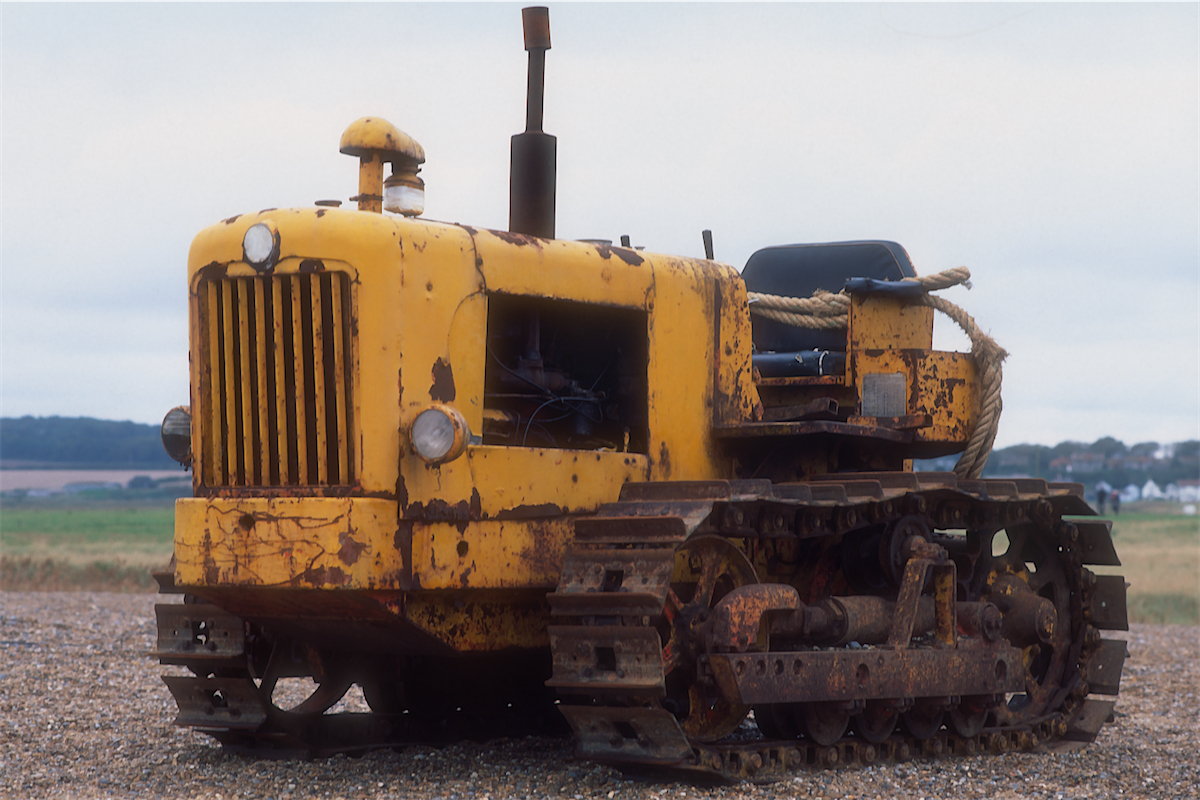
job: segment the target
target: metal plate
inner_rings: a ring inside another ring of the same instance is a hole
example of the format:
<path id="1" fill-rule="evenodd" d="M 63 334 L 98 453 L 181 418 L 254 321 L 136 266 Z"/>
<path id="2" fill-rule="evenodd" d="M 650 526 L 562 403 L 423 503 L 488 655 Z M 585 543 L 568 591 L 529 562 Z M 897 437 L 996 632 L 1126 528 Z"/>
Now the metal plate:
<path id="1" fill-rule="evenodd" d="M 863 375 L 862 386 L 861 415 L 867 417 L 895 417 L 904 416 L 907 412 L 907 403 L 908 385 L 906 376 L 902 373 L 871 373 Z"/>
<path id="2" fill-rule="evenodd" d="M 1126 583 L 1123 576 L 1098 576 L 1091 600 L 1091 624 L 1102 630 L 1128 630 L 1128 619 L 1126 601 Z"/>
<path id="3" fill-rule="evenodd" d="M 1107 520 L 1079 521 L 1074 522 L 1079 534 L 1079 546 L 1083 564 L 1109 566 L 1119 566 L 1121 563 L 1116 551 L 1111 535 L 1112 522 Z"/>
<path id="4" fill-rule="evenodd" d="M 180 708 L 174 723 L 181 726 L 202 727 L 216 727 L 252 730 L 258 728 L 267 718 L 267 707 L 258 689 L 253 682 L 245 678 L 199 678 L 179 676 L 162 676 Z"/>
<path id="5" fill-rule="evenodd" d="M 560 705 L 559 709 L 572 727 L 578 740 L 578 757 L 603 761 L 664 764 L 675 764 L 693 754 L 691 746 L 675 718 L 662 709 L 593 707 Z"/>
<path id="6" fill-rule="evenodd" d="M 663 648 L 658 632 L 653 628 L 635 628 L 619 626 L 550 626 L 548 630 L 553 658 L 553 675 L 545 684 L 565 693 L 576 692 L 593 693 L 597 692 L 659 696 L 665 695 L 662 655 Z"/>
<path id="7" fill-rule="evenodd" d="M 577 541 L 590 544 L 616 544 L 628 542 L 670 544 L 683 541 L 689 532 L 683 519 L 676 516 L 622 516 L 620 517 L 602 517 L 582 518 L 575 521 L 575 535 Z"/>
<path id="8" fill-rule="evenodd" d="M 1127 654 L 1126 642 L 1122 640 L 1107 640 L 1103 640 L 1097 650 L 1087 662 L 1084 678 L 1087 682 L 1092 693 L 1111 695 L 1118 695 L 1122 666 Z"/>
<path id="9" fill-rule="evenodd" d="M 1075 741 L 1090 742 L 1094 740 L 1101 728 L 1109 718 L 1115 705 L 1115 701 L 1105 701 L 1093 699 L 1087 699 L 1082 705 L 1079 711 L 1070 722 L 1064 735 L 1065 739 Z"/>
<path id="10" fill-rule="evenodd" d="M 664 599 L 674 564 L 674 552 L 671 548 L 648 549 L 572 550 L 565 556 L 562 574 L 556 594 L 583 593 L 647 592 L 658 595 Z"/>
<path id="11" fill-rule="evenodd" d="M 203 660 L 236 658 L 244 654 L 244 620 L 212 604 L 156 604 L 155 609 L 157 620 L 157 650 L 150 655 L 161 658 L 186 658 L 190 660 Z"/>

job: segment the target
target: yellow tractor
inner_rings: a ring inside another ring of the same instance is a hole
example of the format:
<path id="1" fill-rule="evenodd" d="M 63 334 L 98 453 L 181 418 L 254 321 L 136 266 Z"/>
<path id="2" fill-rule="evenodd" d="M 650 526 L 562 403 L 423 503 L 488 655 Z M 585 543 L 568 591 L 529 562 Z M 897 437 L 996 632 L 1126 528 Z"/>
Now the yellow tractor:
<path id="1" fill-rule="evenodd" d="M 741 271 L 709 259 L 663 255 L 609 242 L 555 239 L 555 138 L 541 131 L 543 66 L 550 39 L 546 9 L 524 10 L 529 79 L 527 130 L 513 138 L 509 231 L 423 220 L 422 146 L 381 118 L 361 118 L 346 130 L 339 149 L 360 162 L 356 209 L 334 202 L 231 216 L 199 233 L 188 261 L 191 400 L 164 419 L 163 444 L 193 471 L 195 496 L 177 501 L 173 561 L 157 580 L 185 602 L 158 605 L 158 660 L 187 668 L 164 677 L 179 707 L 177 720 L 240 752 L 309 757 L 432 740 L 572 729 L 582 757 L 618 764 L 655 764 L 740 779 L 769 780 L 796 770 L 1036 747 L 1076 747 L 1093 740 L 1112 711 L 1126 645 L 1099 632 L 1127 628 L 1123 579 L 1095 576 L 1084 566 L 1118 564 L 1107 522 L 1090 520 L 1081 485 L 978 478 L 996 427 L 1000 351 L 975 330 L 971 355 L 931 349 L 935 308 L 972 322 L 930 292 L 965 279 L 962 272 L 919 278 L 899 244 L 871 241 L 766 247 Z M 912 460 L 966 451 L 958 473 L 912 472 Z M 333 708 L 357 684 L 371 712 Z M 309 688 L 298 696 L 279 689 L 295 677 Z"/>

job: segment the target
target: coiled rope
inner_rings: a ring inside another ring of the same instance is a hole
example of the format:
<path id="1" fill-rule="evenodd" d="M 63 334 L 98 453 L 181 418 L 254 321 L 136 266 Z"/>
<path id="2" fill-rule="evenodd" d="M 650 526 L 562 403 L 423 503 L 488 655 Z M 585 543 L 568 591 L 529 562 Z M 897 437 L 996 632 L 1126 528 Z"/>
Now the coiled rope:
<path id="1" fill-rule="evenodd" d="M 902 280 L 919 284 L 925 293 L 911 302 L 929 306 L 951 318 L 970 337 L 971 353 L 980 381 L 980 397 L 977 422 L 954 469 L 956 476 L 966 479 L 974 479 L 980 476 L 994 442 L 1002 409 L 1001 391 L 1002 363 L 1008 354 L 990 337 L 980 329 L 973 318 L 963 308 L 929 293 L 961 284 L 971 289 L 969 270 L 965 267 L 957 267 L 930 275 Z M 797 327 L 834 330 L 847 328 L 850 297 L 844 290 L 837 293 L 818 290 L 812 297 L 799 298 L 748 292 L 751 314 Z"/>

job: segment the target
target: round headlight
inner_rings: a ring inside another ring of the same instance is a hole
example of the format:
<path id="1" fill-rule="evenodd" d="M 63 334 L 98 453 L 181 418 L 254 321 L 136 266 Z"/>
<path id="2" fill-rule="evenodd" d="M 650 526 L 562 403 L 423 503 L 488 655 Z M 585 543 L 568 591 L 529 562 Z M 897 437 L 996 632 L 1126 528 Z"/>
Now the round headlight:
<path id="1" fill-rule="evenodd" d="M 443 463 L 457 458 L 464 452 L 470 435 L 467 423 L 458 411 L 447 406 L 435 405 L 423 411 L 414 419 L 410 431 L 410 440 L 414 451 L 424 460 L 434 464 Z"/>
<path id="2" fill-rule="evenodd" d="M 161 425 L 161 437 L 164 448 L 171 458 L 186 467 L 190 466 L 192 462 L 191 435 L 191 417 L 189 408 L 182 406 L 171 409 L 166 415 Z"/>
<path id="3" fill-rule="evenodd" d="M 246 231 L 243 241 L 244 259 L 256 268 L 265 268 L 273 265 L 278 256 L 278 236 L 272 225 L 261 222 L 252 226 Z"/>

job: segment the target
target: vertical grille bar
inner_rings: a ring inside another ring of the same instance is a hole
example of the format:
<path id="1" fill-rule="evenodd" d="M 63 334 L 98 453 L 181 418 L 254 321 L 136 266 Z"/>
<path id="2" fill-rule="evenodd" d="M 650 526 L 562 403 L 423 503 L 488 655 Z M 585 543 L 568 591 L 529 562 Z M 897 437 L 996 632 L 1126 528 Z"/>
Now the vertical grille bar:
<path id="1" fill-rule="evenodd" d="M 225 441 L 225 474 L 230 485 L 239 485 L 241 482 L 238 469 L 237 458 L 238 443 L 241 439 L 240 418 L 237 407 L 238 390 L 234 344 L 236 338 L 234 312 L 234 296 L 236 292 L 236 282 L 231 281 L 226 284 L 222 293 L 222 317 L 221 332 L 223 344 L 224 370 L 224 416 L 226 425 L 223 432 Z"/>
<path id="2" fill-rule="evenodd" d="M 260 483 L 256 473 L 255 442 L 257 438 L 255 404 L 253 395 L 256 388 L 252 370 L 251 314 L 250 299 L 252 292 L 251 279 L 239 279 L 235 281 L 238 291 L 238 323 L 240 366 L 238 386 L 241 409 L 240 420 L 240 434 L 237 441 L 242 469 L 241 475 L 244 485 L 254 485 Z"/>
<path id="3" fill-rule="evenodd" d="M 259 479 L 260 484 L 268 484 L 272 482 L 271 457 L 268 391 L 268 338 L 266 292 L 266 281 L 256 279 L 253 283 L 254 289 L 255 311 L 257 398 L 258 421 Z"/>
<path id="4" fill-rule="evenodd" d="M 310 277 L 312 330 L 314 430 L 316 442 L 316 455 L 317 477 L 319 485 L 329 485 L 329 480 L 327 439 L 327 421 L 325 387 L 325 338 L 321 284 L 323 276 L 315 274 Z"/>
<path id="5" fill-rule="evenodd" d="M 222 397 L 220 302 L 221 285 L 212 280 L 206 284 L 206 289 L 202 294 L 205 305 L 202 320 L 208 332 L 206 368 L 208 399 L 210 414 L 202 440 L 207 446 L 204 451 L 203 468 L 203 482 L 209 485 L 219 485 L 225 483 L 222 413 L 223 404 Z"/>
<path id="6" fill-rule="evenodd" d="M 288 434 L 286 381 L 287 357 L 285 350 L 285 328 L 288 324 L 285 314 L 285 299 L 288 287 L 287 279 L 280 276 L 272 276 L 273 333 L 275 380 L 276 427 L 278 447 L 279 485 L 288 485 L 292 483 L 289 448 L 292 441 Z"/>
<path id="7" fill-rule="evenodd" d="M 341 274 L 332 274 L 330 282 L 330 289 L 333 333 L 332 333 L 335 387 L 337 452 L 337 461 L 338 473 L 331 475 L 331 482 L 349 482 L 352 474 L 348 452 L 348 427 L 349 410 L 346 403 L 345 348 L 346 329 L 343 320 Z"/>
<path id="8" fill-rule="evenodd" d="M 206 486 L 261 486 L 348 485 L 354 480 L 349 363 L 352 338 L 349 313 L 350 301 L 344 274 L 318 273 L 206 280 L 197 291 L 201 371 L 199 398 L 201 480 Z"/>
<path id="9" fill-rule="evenodd" d="M 310 342 L 306 342 L 304 332 L 302 298 L 306 276 L 296 275 L 291 278 L 292 285 L 291 300 L 292 311 L 293 375 L 295 390 L 295 416 L 298 472 L 297 483 L 304 484 L 310 481 L 308 466 L 308 445 L 305 368 L 305 352 L 311 352 Z"/>

